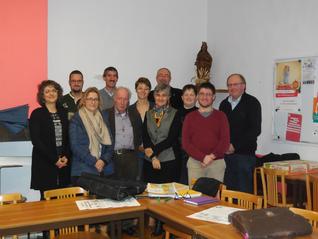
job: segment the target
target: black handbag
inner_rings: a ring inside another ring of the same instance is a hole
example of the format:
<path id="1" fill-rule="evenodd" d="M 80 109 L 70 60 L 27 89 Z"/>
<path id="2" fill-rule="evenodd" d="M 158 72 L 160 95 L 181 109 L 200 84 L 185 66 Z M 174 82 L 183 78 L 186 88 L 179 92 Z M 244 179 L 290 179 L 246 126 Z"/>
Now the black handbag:
<path id="1" fill-rule="evenodd" d="M 97 195 L 97 198 L 107 198 L 115 200 L 122 200 L 128 197 L 137 195 L 143 192 L 146 188 L 146 183 L 135 181 L 129 181 L 113 179 L 108 177 L 101 176 L 87 173 L 83 173 L 78 180 L 77 184 L 92 194 Z"/>

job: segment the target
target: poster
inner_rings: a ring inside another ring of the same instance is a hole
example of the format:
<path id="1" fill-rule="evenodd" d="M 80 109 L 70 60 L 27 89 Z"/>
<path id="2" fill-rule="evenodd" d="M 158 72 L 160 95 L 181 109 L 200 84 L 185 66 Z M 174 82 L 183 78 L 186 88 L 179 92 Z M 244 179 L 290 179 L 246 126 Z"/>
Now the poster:
<path id="1" fill-rule="evenodd" d="M 276 60 L 275 65 L 273 95 L 273 139 L 278 141 L 287 142 L 318 143 L 318 57 L 314 56 L 315 57 L 305 57 L 282 60 Z"/>
<path id="2" fill-rule="evenodd" d="M 300 101 L 301 93 L 301 60 L 295 60 L 291 61 L 276 62 L 275 89 L 275 108 L 279 110 L 297 111 L 300 109 L 301 99 Z"/>

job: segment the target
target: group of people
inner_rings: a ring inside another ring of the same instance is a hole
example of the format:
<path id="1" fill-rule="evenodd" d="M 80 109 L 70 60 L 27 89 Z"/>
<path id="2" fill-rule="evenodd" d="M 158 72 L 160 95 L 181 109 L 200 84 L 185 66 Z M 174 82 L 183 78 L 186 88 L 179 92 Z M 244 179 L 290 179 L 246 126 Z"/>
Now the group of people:
<path id="1" fill-rule="evenodd" d="M 247 192 L 252 192 L 252 173 L 255 166 L 255 153 L 257 146 L 257 138 L 261 131 L 261 106 L 256 98 L 246 93 L 246 80 L 241 74 L 232 74 L 226 79 L 229 95 L 222 102 L 218 110 L 213 107 L 216 91 L 212 83 L 203 83 L 197 86 L 190 84 L 184 86 L 182 90 L 170 86 L 171 72 L 166 68 L 158 69 L 156 77 L 157 84 L 151 92 L 151 82 L 143 76 L 134 83 L 138 101 L 130 105 L 131 92 L 127 87 L 117 86 L 119 72 L 113 67 L 107 67 L 102 75 L 106 86 L 100 90 L 95 87 L 89 87 L 83 93 L 84 76 L 79 70 L 71 72 L 69 76 L 70 93 L 63 96 L 63 90 L 59 84 L 51 80 L 45 80 L 38 87 L 37 100 L 41 106 L 33 111 L 30 118 L 30 135 L 33 146 L 32 161 L 31 188 L 40 191 L 42 201 L 44 191 L 74 185 L 83 172 L 113 177 L 125 180 L 140 180 L 153 183 L 178 182 L 191 185 L 192 180 L 202 177 L 211 177 L 223 182 L 231 189 Z"/>

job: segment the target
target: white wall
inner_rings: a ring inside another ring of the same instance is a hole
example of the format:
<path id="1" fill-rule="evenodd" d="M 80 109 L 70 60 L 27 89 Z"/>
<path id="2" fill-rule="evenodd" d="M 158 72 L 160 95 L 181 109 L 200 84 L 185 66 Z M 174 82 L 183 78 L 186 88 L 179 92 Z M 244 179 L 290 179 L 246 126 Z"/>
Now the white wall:
<path id="1" fill-rule="evenodd" d="M 131 1 L 127 0 L 70 0 L 66 1 L 60 0 L 49 0 L 49 13 L 48 72 L 49 78 L 58 81 L 68 90 L 68 73 L 74 69 L 83 71 L 85 78 L 85 87 L 94 86 L 101 88 L 105 85 L 101 76 L 104 68 L 111 65 L 116 67 L 119 72 L 119 85 L 129 86 L 134 91 L 134 82 L 141 76 L 147 76 L 155 86 L 155 73 L 157 69 L 164 66 L 171 69 L 173 78 L 172 85 L 180 87 L 189 82 L 194 75 L 194 62 L 202 41 L 206 41 L 206 29 L 207 17 L 206 12 L 207 0 L 177 0 L 173 1 L 165 0 L 160 1 L 138 0 Z M 136 99 L 134 94 L 132 101 Z"/>
<path id="2" fill-rule="evenodd" d="M 221 1 L 215 0 L 210 0 L 208 3 L 208 43 L 214 57 L 213 70 L 213 76 L 215 80 L 216 86 L 224 88 L 226 77 L 231 73 L 238 72 L 243 74 L 247 80 L 247 91 L 256 96 L 260 101 L 262 105 L 263 120 L 262 127 L 262 133 L 258 141 L 259 145 L 259 153 L 265 154 L 271 152 L 277 153 L 292 152 L 296 152 L 300 154 L 302 159 L 313 160 L 317 161 L 318 145 L 308 144 L 284 143 L 278 143 L 272 140 L 272 98 L 274 61 L 277 59 L 307 56 L 318 56 L 318 34 L 317 30 L 318 16 L 317 12 L 318 6 L 318 2 L 314 0 L 300 1 L 302 0 L 261 0 L 257 1 L 247 0 L 225 0 Z"/>
<path id="3" fill-rule="evenodd" d="M 157 69 L 161 67 L 167 67 L 172 70 L 172 86 L 180 87 L 189 82 L 194 75 L 194 62 L 202 41 L 206 41 L 207 36 L 206 32 L 207 16 L 207 0 L 176 0 L 172 1 L 126 0 L 48 0 L 49 5 L 48 12 L 48 78 L 60 82 L 67 93 L 69 91 L 68 82 L 68 74 L 75 69 L 81 70 L 85 77 L 85 88 L 89 86 L 104 87 L 101 75 L 105 67 L 112 65 L 119 70 L 119 85 L 129 86 L 134 93 L 134 82 L 141 76 L 147 76 L 155 86 L 155 74 Z M 28 142 L 0 143 L 0 164 L 16 163 L 23 164 L 24 168 L 4 169 L 1 177 L 2 193 L 8 193 L 14 190 L 23 192 L 30 200 L 38 200 L 38 194 L 29 189 L 30 181 L 30 170 L 32 145 Z M 133 94 L 132 102 L 137 98 Z M 27 156 L 22 158 L 14 156 Z"/>

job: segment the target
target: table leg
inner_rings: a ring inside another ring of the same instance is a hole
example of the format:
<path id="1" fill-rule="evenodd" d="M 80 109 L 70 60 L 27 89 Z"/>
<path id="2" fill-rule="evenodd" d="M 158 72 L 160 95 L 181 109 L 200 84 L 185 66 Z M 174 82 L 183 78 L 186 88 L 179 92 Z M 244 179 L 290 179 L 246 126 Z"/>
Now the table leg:
<path id="1" fill-rule="evenodd" d="M 110 226 L 111 236 L 110 234 L 111 238 L 111 239 L 115 239 L 116 238 L 115 233 L 115 225 L 114 221 L 112 221 L 110 222 Z"/>
<path id="2" fill-rule="evenodd" d="M 122 229 L 121 224 L 122 226 L 122 221 L 120 220 L 118 221 L 116 221 L 117 236 L 116 238 L 119 239 L 123 238 L 122 237 Z"/>
<path id="3" fill-rule="evenodd" d="M 145 222 L 144 213 L 141 213 L 139 217 L 139 238 L 143 239 L 144 238 L 144 234 Z"/>

